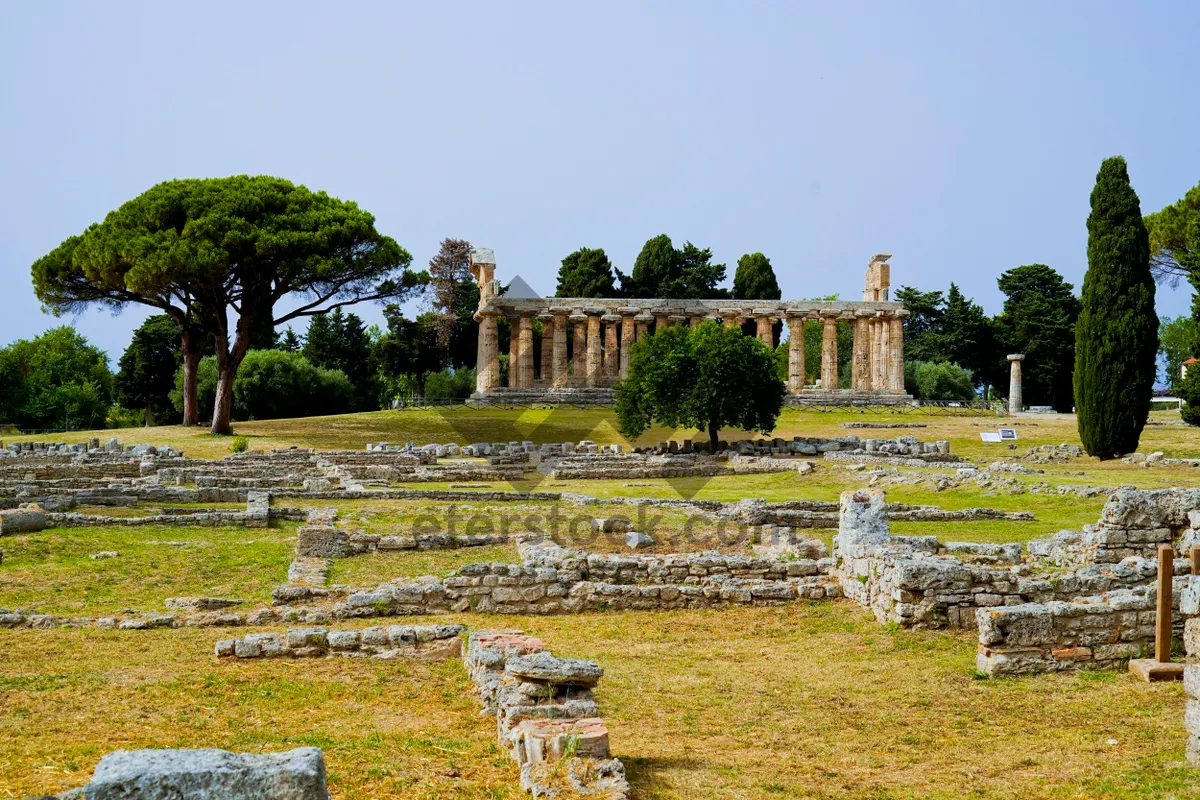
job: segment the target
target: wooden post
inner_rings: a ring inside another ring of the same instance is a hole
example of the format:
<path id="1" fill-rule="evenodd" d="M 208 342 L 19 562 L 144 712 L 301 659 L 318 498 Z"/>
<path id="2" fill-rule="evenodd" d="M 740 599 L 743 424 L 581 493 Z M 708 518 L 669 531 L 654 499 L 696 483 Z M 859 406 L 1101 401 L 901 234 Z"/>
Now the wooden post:
<path id="1" fill-rule="evenodd" d="M 1193 546 L 1190 553 L 1191 563 L 1191 574 L 1194 576 L 1200 576 L 1200 546 Z"/>
<path id="2" fill-rule="evenodd" d="M 1159 559 L 1157 603 L 1157 621 L 1155 647 L 1155 659 L 1161 664 L 1171 663 L 1172 616 L 1173 570 L 1174 553 L 1172 545 L 1160 545 L 1158 552 Z"/>
<path id="3" fill-rule="evenodd" d="M 1182 680 L 1184 664 L 1171 662 L 1173 572 L 1174 553 L 1172 545 L 1160 545 L 1158 549 L 1159 563 L 1157 593 L 1155 648 L 1154 658 L 1130 660 L 1129 672 L 1144 681 L 1163 681 Z M 1196 549 L 1192 549 L 1193 560 L 1197 557 Z"/>

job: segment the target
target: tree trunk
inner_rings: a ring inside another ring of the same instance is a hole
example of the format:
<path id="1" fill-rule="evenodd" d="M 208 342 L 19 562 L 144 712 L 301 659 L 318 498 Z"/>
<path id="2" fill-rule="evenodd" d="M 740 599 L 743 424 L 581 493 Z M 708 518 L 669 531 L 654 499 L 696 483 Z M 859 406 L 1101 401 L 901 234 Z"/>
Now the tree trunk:
<path id="1" fill-rule="evenodd" d="M 212 423 L 210 432 L 215 435 L 228 435 L 232 433 L 231 421 L 233 385 L 236 369 L 218 364 L 218 377 Z M 229 361 L 219 357 L 217 361 Z"/>
<path id="2" fill-rule="evenodd" d="M 708 427 L 710 446 L 710 451 L 715 454 L 718 450 L 719 440 L 718 441 L 719 428 L 714 424 L 710 424 Z"/>
<path id="3" fill-rule="evenodd" d="M 250 332 L 255 323 L 254 316 L 245 313 L 238 320 L 234 342 L 232 348 L 228 348 L 228 338 L 223 328 L 216 336 L 216 354 L 218 377 L 212 424 L 210 432 L 215 435 L 230 435 L 232 431 L 231 421 L 234 380 L 238 369 L 249 349 L 250 341 Z"/>
<path id="4" fill-rule="evenodd" d="M 182 424 L 186 426 L 196 425 L 199 420 L 199 413 L 197 395 L 197 376 L 199 363 L 203 355 L 204 343 L 204 335 L 196 332 L 185 332 L 181 333 L 181 346 L 183 361 L 183 415 Z"/>
<path id="5" fill-rule="evenodd" d="M 152 408 L 150 403 L 148 402 L 145 409 L 145 427 L 150 427 L 152 424 Z"/>

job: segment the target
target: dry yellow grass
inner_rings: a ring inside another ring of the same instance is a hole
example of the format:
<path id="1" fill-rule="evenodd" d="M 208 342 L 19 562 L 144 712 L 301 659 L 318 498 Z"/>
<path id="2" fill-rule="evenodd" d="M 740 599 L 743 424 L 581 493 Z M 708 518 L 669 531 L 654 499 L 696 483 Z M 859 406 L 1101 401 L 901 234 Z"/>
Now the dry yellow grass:
<path id="1" fill-rule="evenodd" d="M 850 798 L 1184 798 L 1200 793 L 1200 773 L 1183 764 L 1183 693 L 1179 685 L 1145 685 L 1117 673 L 977 681 L 973 673 L 973 643 L 966 637 L 885 629 L 848 602 L 701 612 L 592 614 L 557 618 L 457 617 L 476 627 L 522 627 L 542 637 L 559 654 L 598 659 L 607 670 L 598 697 L 611 728 L 614 752 L 625 761 L 639 800 L 692 800 L 791 797 Z M 0 702 L 0 797 L 55 790 L 80 783 L 103 753 L 121 746 L 220 747 L 238 750 L 277 750 L 311 744 L 325 748 L 334 798 L 520 798 L 514 766 L 495 748 L 493 721 L 481 718 L 460 664 L 429 665 L 361 659 L 213 663 L 211 643 L 230 633 L 212 630 L 113 632 L 59 630 L 0 632 Z"/>
<path id="2" fill-rule="evenodd" d="M 1117 672 L 978 681 L 972 637 L 886 629 L 848 602 L 725 611 L 591 614 L 552 618 L 441 616 L 478 627 L 524 627 L 563 655 L 597 658 L 607 670 L 599 698 L 639 800 L 775 798 L 1200 798 L 1200 774 L 1183 764 L 1183 694 L 1179 685 L 1142 685 Z M 82 783 L 100 756 L 117 747 L 213 746 L 241 750 L 278 750 L 311 743 L 325 748 L 335 798 L 521 798 L 514 767 L 496 748 L 491 720 L 481 719 L 461 667 L 354 659 L 216 664 L 211 644 L 231 631 L 183 629 L 137 632 L 0 630 L 0 798 L 57 790 Z M 294 531 L 287 525 L 266 530 L 95 528 L 6 537 L 0 577 L 0 606 L 26 605 L 39 611 L 96 615 L 127 606 L 160 610 L 166 596 L 217 593 L 261 602 L 285 573 Z M 599 442 L 617 440 L 608 411 L 453 411 L 467 419 L 417 411 L 239 424 L 255 447 L 291 445 L 359 449 L 368 441 L 460 441 L 529 438 L 539 442 L 578 438 L 581 427 Z M 938 493 L 922 486 L 889 488 L 891 501 L 1035 511 L 1037 522 L 895 523 L 896 533 L 934 533 L 944 540 L 1021 541 L 1096 520 L 1103 501 L 1034 494 L 993 494 L 970 485 Z M 608 497 L 625 496 L 831 500 L 864 480 L 860 473 L 824 466 L 814 475 L 778 474 L 681 481 L 521 482 L 516 488 L 565 489 Z M 1006 447 L 981 443 L 977 433 L 1007 421 L 995 418 L 788 412 L 780 420 L 778 435 L 915 435 L 924 440 L 950 438 L 955 451 L 983 463 L 1013 457 Z M 335 565 L 333 581 L 369 584 L 401 574 L 443 573 L 469 561 L 513 558 L 511 548 L 351 558 Z M 1151 468 L 1083 458 L 1020 480 L 1117 486 L 1200 485 L 1200 470 L 1187 467 Z M 366 504 L 318 501 L 339 506 L 353 525 L 379 533 L 409 533 L 419 513 L 443 513 L 447 505 L 401 501 Z M 126 442 L 170 442 L 196 456 L 223 456 L 230 442 L 192 429 L 119 430 Z M 1143 435 L 1142 451 L 1200 458 L 1200 436 L 1194 428 L 1154 424 Z M 1076 441 L 1073 418 L 1054 415 L 1019 417 L 1020 447 Z M 845 430 L 849 420 L 922 423 L 913 430 Z M 164 548 L 153 541 L 196 539 L 209 544 L 195 549 Z M 87 554 L 117 549 L 121 559 L 90 561 Z M 651 431 L 641 441 L 666 439 L 667 431 Z M 78 441 L 85 433 L 41 438 Z M 680 523 L 668 513 L 664 531 Z"/>

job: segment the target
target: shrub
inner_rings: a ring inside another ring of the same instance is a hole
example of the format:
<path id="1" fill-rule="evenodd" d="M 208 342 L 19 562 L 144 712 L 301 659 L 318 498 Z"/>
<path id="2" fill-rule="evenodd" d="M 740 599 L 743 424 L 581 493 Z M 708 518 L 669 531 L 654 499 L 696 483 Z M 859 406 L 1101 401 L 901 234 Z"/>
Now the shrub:
<path id="1" fill-rule="evenodd" d="M 905 365 L 905 389 L 917 399 L 927 401 L 950 401 L 969 402 L 977 396 L 971 371 L 952 363 L 940 362 L 908 361 Z"/>
<path id="2" fill-rule="evenodd" d="M 1180 411 L 1182 419 L 1190 425 L 1200 426 L 1200 371 L 1194 364 L 1187 372 L 1186 376 L 1178 384 L 1178 396 L 1185 402 Z"/>
<path id="3" fill-rule="evenodd" d="M 233 438 L 230 448 L 231 453 L 240 453 L 244 452 L 248 449 L 249 445 L 248 437 L 240 435 Z"/>
<path id="4" fill-rule="evenodd" d="M 275 350 L 249 351 L 234 381 L 233 416 L 237 420 L 287 418 L 345 413 L 351 409 L 354 390 L 343 372 L 315 367 L 299 353 Z M 215 401 L 217 373 L 214 357 L 205 357 L 197 370 L 197 395 L 201 410 L 211 410 Z M 171 398 L 177 409 L 182 409 L 182 370 L 179 371 Z"/>
<path id="5" fill-rule="evenodd" d="M 475 389 L 476 377 L 474 369 L 461 369 L 454 371 L 448 369 L 428 375 L 425 380 L 425 399 L 429 401 L 453 399 L 466 399 Z"/>

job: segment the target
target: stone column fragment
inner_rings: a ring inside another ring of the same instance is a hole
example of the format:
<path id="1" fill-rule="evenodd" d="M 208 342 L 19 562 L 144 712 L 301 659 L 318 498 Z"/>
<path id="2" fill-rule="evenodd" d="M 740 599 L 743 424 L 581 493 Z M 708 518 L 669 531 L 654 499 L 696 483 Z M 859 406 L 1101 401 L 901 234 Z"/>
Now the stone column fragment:
<path id="1" fill-rule="evenodd" d="M 1010 363 L 1010 382 L 1008 408 L 1010 414 L 1015 414 L 1023 411 L 1022 379 L 1021 362 L 1025 359 L 1025 354 L 1011 354 L 1006 357 Z"/>

